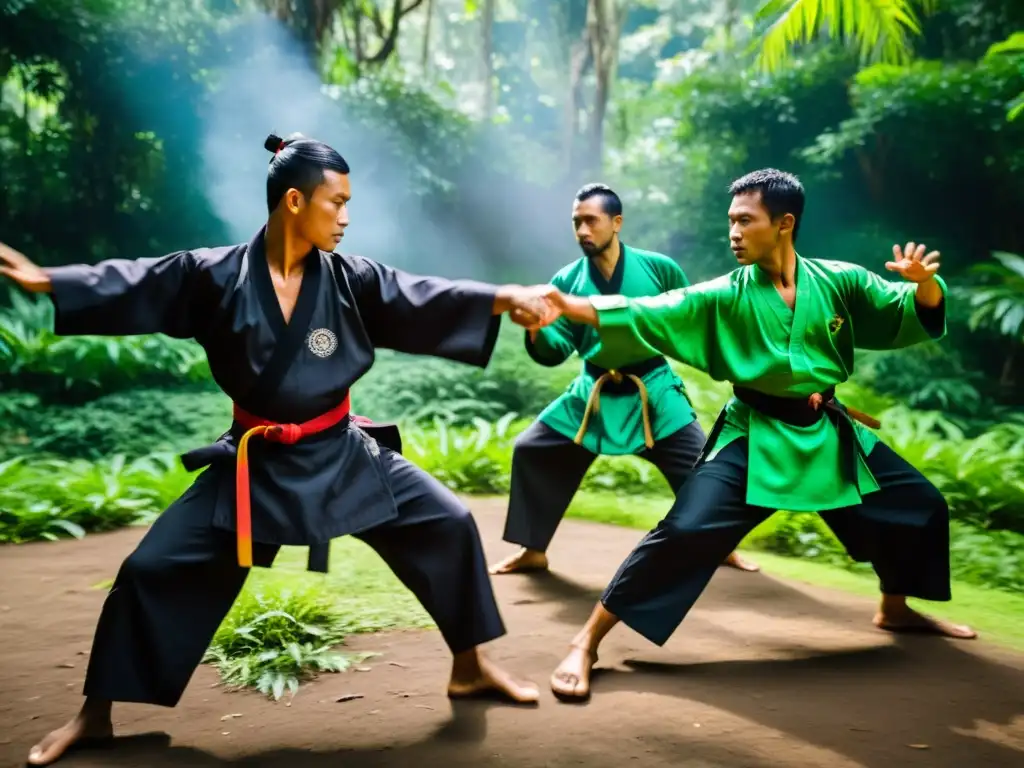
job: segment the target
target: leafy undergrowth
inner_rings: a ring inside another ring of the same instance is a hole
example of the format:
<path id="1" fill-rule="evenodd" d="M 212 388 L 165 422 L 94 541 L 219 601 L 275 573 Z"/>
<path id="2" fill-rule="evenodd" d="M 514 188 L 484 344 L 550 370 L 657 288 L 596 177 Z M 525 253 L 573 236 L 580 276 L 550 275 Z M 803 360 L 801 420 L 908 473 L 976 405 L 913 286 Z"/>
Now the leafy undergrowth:
<path id="1" fill-rule="evenodd" d="M 291 587 L 243 592 L 216 634 L 203 660 L 218 669 L 224 685 L 230 689 L 252 688 L 277 701 L 288 691 L 294 697 L 302 683 L 322 673 L 341 673 L 376 654 L 369 653 L 353 654 L 335 650 L 345 640 L 344 619 L 335 606 L 315 588 Z"/>

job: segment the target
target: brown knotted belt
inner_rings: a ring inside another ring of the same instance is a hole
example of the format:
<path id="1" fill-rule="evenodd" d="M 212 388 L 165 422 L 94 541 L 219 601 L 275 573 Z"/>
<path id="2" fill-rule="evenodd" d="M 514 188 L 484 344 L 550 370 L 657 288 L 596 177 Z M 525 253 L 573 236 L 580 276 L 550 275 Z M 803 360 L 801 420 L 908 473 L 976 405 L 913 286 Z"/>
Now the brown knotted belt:
<path id="1" fill-rule="evenodd" d="M 838 406 L 834 398 L 834 389 L 829 393 L 828 399 L 821 393 L 814 393 L 808 397 L 808 405 L 812 410 L 817 411 L 823 404 L 828 408 L 838 413 L 846 412 L 851 418 L 873 429 L 879 429 L 882 423 L 876 418 L 847 405 Z"/>
<path id="2" fill-rule="evenodd" d="M 631 373 L 624 373 L 618 370 L 611 369 L 597 377 L 587 402 L 581 424 L 574 440 L 577 445 L 581 444 L 588 427 L 590 416 L 599 412 L 600 404 L 600 392 L 605 383 L 609 380 L 616 384 L 621 383 L 626 377 L 636 385 L 640 395 L 644 433 L 644 441 L 647 448 L 651 449 L 654 445 L 653 432 L 650 419 L 648 394 L 646 386 L 640 377 Z"/>

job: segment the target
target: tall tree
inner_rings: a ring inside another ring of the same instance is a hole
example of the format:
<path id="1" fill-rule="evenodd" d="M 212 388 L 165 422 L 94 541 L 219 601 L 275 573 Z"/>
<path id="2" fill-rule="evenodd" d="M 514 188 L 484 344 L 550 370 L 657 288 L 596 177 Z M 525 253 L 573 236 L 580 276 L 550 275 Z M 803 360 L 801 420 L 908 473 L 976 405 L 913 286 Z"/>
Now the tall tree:
<path id="1" fill-rule="evenodd" d="M 604 130 L 605 119 L 617 68 L 622 29 L 628 7 L 628 0 L 587 0 L 585 25 L 581 37 L 573 45 L 570 60 L 569 92 L 566 104 L 566 123 L 568 170 L 570 176 L 599 172 L 603 166 Z M 586 76 L 592 71 L 595 85 L 587 109 Z M 580 119 L 585 115 L 585 121 L 581 132 Z"/>
<path id="2" fill-rule="evenodd" d="M 591 55 L 595 76 L 595 88 L 593 101 L 589 116 L 587 154 L 596 164 L 596 170 L 600 170 L 604 144 L 604 131 L 605 119 L 619 60 L 619 45 L 627 8 L 626 0 L 591 0 L 588 15 L 588 30 Z"/>
<path id="3" fill-rule="evenodd" d="M 259 0 L 265 9 L 293 29 L 308 51 L 311 58 L 316 58 L 337 24 L 346 49 L 357 74 L 366 66 L 380 65 L 387 61 L 395 52 L 401 20 L 423 4 L 424 0 Z M 386 12 L 381 10 L 381 2 L 390 3 L 390 10 Z"/>
<path id="4" fill-rule="evenodd" d="M 431 40 L 431 36 L 433 24 L 433 16 L 436 0 L 426 0 L 426 20 L 425 20 L 421 54 L 421 66 L 425 76 L 429 76 L 430 68 Z"/>
<path id="5" fill-rule="evenodd" d="M 490 120 L 494 111 L 494 34 L 495 0 L 483 0 L 481 20 L 481 74 L 483 87 L 482 92 L 482 111 L 485 119 Z"/>

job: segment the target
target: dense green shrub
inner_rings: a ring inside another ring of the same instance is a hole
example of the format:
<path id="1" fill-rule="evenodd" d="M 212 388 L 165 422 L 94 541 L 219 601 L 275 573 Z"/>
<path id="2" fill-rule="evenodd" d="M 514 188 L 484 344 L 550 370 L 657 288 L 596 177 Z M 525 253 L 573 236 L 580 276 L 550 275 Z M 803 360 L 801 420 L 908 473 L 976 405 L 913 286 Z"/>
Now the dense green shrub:
<path id="1" fill-rule="evenodd" d="M 19 293 L 10 293 L 11 307 L 0 312 L 0 392 L 22 390 L 52 401 L 81 402 L 104 394 L 129 388 L 201 383 L 212 387 L 210 371 L 202 348 L 194 342 L 157 335 L 121 337 L 76 336 L 62 337 L 53 334 L 53 304 L 45 298 L 30 299 Z"/>
<path id="2" fill-rule="evenodd" d="M 188 487 L 190 477 L 173 456 L 155 454 L 128 463 L 122 455 L 96 463 L 83 460 L 40 459 L 16 458 L 0 463 L 0 542 L 19 542 L 62 538 L 69 535 L 79 538 L 87 533 L 111 530 L 137 523 L 149 523 Z"/>
<path id="3" fill-rule="evenodd" d="M 6 426 L 0 437 L 0 455 L 7 456 L 43 452 L 62 457 L 98 460 L 117 454 L 135 458 L 157 452 L 179 453 L 215 439 L 229 427 L 231 422 L 231 401 L 217 391 L 192 390 L 137 389 L 112 393 L 79 405 L 45 404 L 33 396 L 22 393 L 0 396 L 0 414 Z"/>
<path id="4" fill-rule="evenodd" d="M 50 406 L 31 408 L 31 395 L 3 399 L 12 428 L 4 430 L 0 448 L 7 456 L 44 451 L 63 457 L 97 459 L 120 454 L 132 459 L 155 452 L 177 453 L 216 438 L 230 422 L 230 401 L 217 393 L 141 390 L 114 394 L 79 406 Z M 955 518 L 981 527 L 1024 531 L 1024 423 L 1000 424 L 972 438 L 938 412 L 922 412 L 891 405 L 891 400 L 849 383 L 842 388 L 841 399 L 882 419 L 881 438 L 933 481 L 948 498 Z M 527 426 L 533 415 L 510 412 L 492 421 L 476 414 L 496 411 L 505 402 L 484 400 L 468 385 L 461 417 L 453 425 L 437 412 L 429 419 L 411 409 L 402 420 L 408 456 L 461 493 L 507 493 L 513 438 Z M 670 492 L 657 470 L 636 457 L 599 457 L 584 481 L 583 488 L 635 495 L 665 495 Z M 728 395 L 728 387 L 693 372 L 684 373 L 689 394 L 704 427 L 708 428 Z M 360 393 L 354 394 L 358 411 L 366 413 Z"/>
<path id="5" fill-rule="evenodd" d="M 1004 424 L 989 429 L 974 439 L 967 439 L 960 429 L 936 412 L 916 412 L 894 407 L 882 414 L 883 425 L 882 436 L 889 445 L 933 482 L 946 496 L 955 519 L 983 527 L 1024 532 L 1024 424 Z"/>
<path id="6" fill-rule="evenodd" d="M 950 565 L 953 578 L 967 583 L 1004 590 L 1012 593 L 1024 590 L 1024 535 L 1008 531 L 988 531 L 957 521 L 952 521 L 950 531 Z M 871 571 L 869 563 L 856 563 L 851 560 L 823 520 L 815 514 L 780 512 L 761 530 L 753 532 L 747 543 L 750 547 L 788 556 L 814 560 L 855 570 Z"/>
<path id="7" fill-rule="evenodd" d="M 555 368 L 542 367 L 533 362 L 526 353 L 521 328 L 505 320 L 492 360 L 485 369 L 426 357 L 413 357 L 384 350 L 379 352 L 373 368 L 353 389 L 353 407 L 360 413 L 379 420 L 394 420 L 430 424 L 438 417 L 454 425 L 469 425 L 478 420 L 495 421 L 510 412 L 531 418 L 562 392 L 579 370 L 580 362 L 574 358 Z"/>

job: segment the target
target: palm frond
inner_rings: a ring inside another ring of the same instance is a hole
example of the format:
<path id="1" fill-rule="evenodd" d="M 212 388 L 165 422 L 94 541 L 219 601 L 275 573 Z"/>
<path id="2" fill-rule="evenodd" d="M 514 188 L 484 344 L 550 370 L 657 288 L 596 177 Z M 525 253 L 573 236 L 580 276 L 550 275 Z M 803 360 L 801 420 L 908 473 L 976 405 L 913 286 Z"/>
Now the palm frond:
<path id="1" fill-rule="evenodd" d="M 1024 114 L 1024 91 L 1008 104 L 1007 120 L 1012 122 L 1022 114 Z"/>
<path id="2" fill-rule="evenodd" d="M 991 44 L 984 57 L 984 61 L 1000 56 L 1017 56 L 1024 57 L 1024 31 L 1013 32 L 1006 40 Z M 1023 91 L 1007 104 L 1007 120 L 1012 122 L 1024 113 L 1024 93 Z"/>
<path id="3" fill-rule="evenodd" d="M 1018 277 L 1024 279 L 1024 259 L 1021 255 L 1000 251 L 996 251 L 991 254 L 995 259 L 999 261 L 1005 269 L 1013 273 Z"/>
<path id="4" fill-rule="evenodd" d="M 769 0 L 759 10 L 756 17 L 757 22 L 772 21 L 756 43 L 757 53 L 756 66 L 767 72 L 775 72 L 786 62 L 793 46 L 810 42 L 822 36 L 834 40 L 840 40 L 858 50 L 862 63 L 905 64 L 911 57 L 910 36 L 920 34 L 921 29 L 916 7 L 926 14 L 935 8 L 935 0 Z"/>

